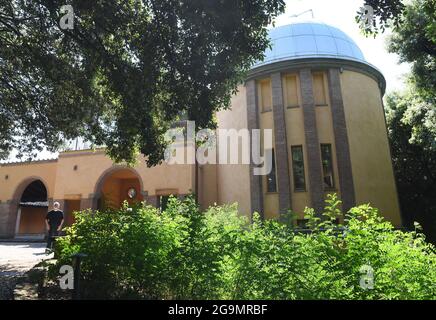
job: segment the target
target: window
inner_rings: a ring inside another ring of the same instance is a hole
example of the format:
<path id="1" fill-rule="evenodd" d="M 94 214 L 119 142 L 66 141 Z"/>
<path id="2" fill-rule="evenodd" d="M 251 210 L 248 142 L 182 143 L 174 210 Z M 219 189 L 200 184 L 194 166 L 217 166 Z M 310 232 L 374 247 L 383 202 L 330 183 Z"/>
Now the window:
<path id="1" fill-rule="evenodd" d="M 168 194 L 167 196 L 160 196 L 159 199 L 159 206 L 161 211 L 165 211 L 167 208 L 169 198 Z"/>
<path id="2" fill-rule="evenodd" d="M 323 176 L 324 186 L 326 189 L 330 189 L 334 188 L 333 164 L 332 161 L 332 149 L 331 144 L 321 144 L 321 155 L 323 172 Z"/>
<path id="3" fill-rule="evenodd" d="M 305 182 L 304 161 L 303 150 L 302 146 L 292 146 L 291 148 L 293 173 L 294 189 L 297 191 L 305 191 L 306 187 Z"/>
<path id="4" fill-rule="evenodd" d="M 266 80 L 261 80 L 259 83 L 259 97 L 260 109 L 262 112 L 271 111 L 272 109 L 272 92 L 271 83 L 270 79 L 264 79 Z"/>
<path id="5" fill-rule="evenodd" d="M 285 93 L 286 105 L 288 108 L 297 107 L 299 106 L 298 93 L 297 76 L 295 75 L 287 75 L 285 78 Z"/>
<path id="6" fill-rule="evenodd" d="M 314 73 L 313 76 L 313 83 L 314 97 L 314 101 L 316 106 L 320 106 L 327 105 L 326 92 L 325 88 L 324 75 L 323 73 Z"/>
<path id="7" fill-rule="evenodd" d="M 275 159 L 275 153 L 273 148 L 271 154 L 272 154 L 271 159 L 272 163 L 271 167 L 271 171 L 267 176 L 267 192 L 270 193 L 277 192 L 276 176 Z"/>

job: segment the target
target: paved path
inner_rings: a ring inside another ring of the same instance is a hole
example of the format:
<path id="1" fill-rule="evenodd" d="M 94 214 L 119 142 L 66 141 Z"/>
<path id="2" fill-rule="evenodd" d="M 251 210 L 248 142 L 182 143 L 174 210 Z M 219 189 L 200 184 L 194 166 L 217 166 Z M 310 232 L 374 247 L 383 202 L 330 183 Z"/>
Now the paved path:
<path id="1" fill-rule="evenodd" d="M 12 242 L 8 243 L 0 242 L 0 300 L 10 298 L 11 290 L 13 291 L 16 279 L 23 275 L 38 263 L 46 259 L 52 258 L 54 254 L 46 255 L 45 252 L 46 243 L 14 243 Z"/>
<path id="2" fill-rule="evenodd" d="M 35 265 L 43 260 L 51 257 L 51 255 L 45 255 L 45 243 L 0 243 L 0 275 L 8 275 L 23 274 L 29 270 Z"/>

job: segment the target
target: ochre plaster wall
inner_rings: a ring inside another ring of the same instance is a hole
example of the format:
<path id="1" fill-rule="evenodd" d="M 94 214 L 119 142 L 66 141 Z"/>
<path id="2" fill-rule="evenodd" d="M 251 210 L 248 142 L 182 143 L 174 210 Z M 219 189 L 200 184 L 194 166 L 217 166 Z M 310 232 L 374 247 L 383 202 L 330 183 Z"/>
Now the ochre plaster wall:
<path id="1" fill-rule="evenodd" d="M 239 212 L 247 217 L 251 216 L 250 210 L 251 206 L 250 201 L 249 165 L 243 164 L 229 164 L 225 165 L 219 165 L 217 168 L 218 192 L 218 203 L 233 203 L 237 202 L 239 206 Z M 222 129 L 235 129 L 237 130 L 247 128 L 247 113 L 246 92 L 245 87 L 242 85 L 238 87 L 238 93 L 232 97 L 230 109 L 218 112 L 217 114 L 218 126 Z"/>
<path id="2" fill-rule="evenodd" d="M 380 210 L 383 216 L 397 226 L 401 225 L 400 212 L 387 134 L 382 101 L 380 90 L 376 81 L 366 75 L 346 70 L 341 76 L 341 81 L 350 150 L 355 192 L 357 204 L 369 203 Z"/>

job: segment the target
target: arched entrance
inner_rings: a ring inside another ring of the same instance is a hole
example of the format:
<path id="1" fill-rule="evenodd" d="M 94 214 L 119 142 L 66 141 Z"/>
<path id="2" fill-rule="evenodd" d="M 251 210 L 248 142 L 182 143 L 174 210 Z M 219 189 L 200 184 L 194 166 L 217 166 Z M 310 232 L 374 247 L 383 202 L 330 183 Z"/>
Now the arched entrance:
<path id="1" fill-rule="evenodd" d="M 127 167 L 114 167 L 105 172 L 99 180 L 96 186 L 97 204 L 97 209 L 110 208 L 118 208 L 126 201 L 131 204 L 143 201 L 144 199 L 142 191 L 142 182 L 139 175 L 134 169 Z"/>
<path id="2" fill-rule="evenodd" d="M 34 180 L 28 184 L 22 193 L 18 205 L 18 210 L 15 234 L 18 235 L 30 235 L 45 234 L 45 219 L 48 207 L 48 201 L 47 188 L 41 180 Z"/>

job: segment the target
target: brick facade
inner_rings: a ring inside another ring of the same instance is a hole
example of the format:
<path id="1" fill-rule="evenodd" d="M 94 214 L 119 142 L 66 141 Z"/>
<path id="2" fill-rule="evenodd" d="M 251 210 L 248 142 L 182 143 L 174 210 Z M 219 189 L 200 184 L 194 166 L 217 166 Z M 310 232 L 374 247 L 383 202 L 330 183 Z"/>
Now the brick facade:
<path id="1" fill-rule="evenodd" d="M 333 69 L 329 69 L 328 73 L 330 98 L 331 100 L 331 108 L 336 150 L 336 154 L 341 196 L 342 204 L 344 212 L 346 212 L 355 205 L 355 194 L 352 171 L 351 164 L 350 151 L 344 110 L 344 106 L 342 96 L 340 78 L 340 73 L 339 69 L 335 68 Z"/>
<path id="2" fill-rule="evenodd" d="M 286 134 L 286 124 L 284 110 L 283 94 L 281 74 L 279 73 L 275 73 L 271 75 L 272 85 L 273 114 L 275 141 L 275 148 L 277 179 L 279 198 L 279 208 L 280 214 L 286 213 L 291 209 L 290 184 L 290 180 L 288 160 L 288 150 Z"/>
<path id="3" fill-rule="evenodd" d="M 251 133 L 251 130 L 259 128 L 259 115 L 257 97 L 256 80 L 249 80 L 246 84 L 247 108 L 247 117 L 248 129 Z M 263 215 L 263 205 L 262 176 L 257 176 L 253 174 L 254 164 L 250 161 L 250 189 L 251 208 L 251 212 L 257 212 Z"/>
<path id="4" fill-rule="evenodd" d="M 316 121 L 315 106 L 313 91 L 313 82 L 311 68 L 300 69 L 300 81 L 302 101 L 306 145 L 308 170 L 309 174 L 308 180 L 311 197 L 312 206 L 318 214 L 323 211 L 324 201 L 323 179 L 322 179 L 320 147 L 318 136 Z"/>

